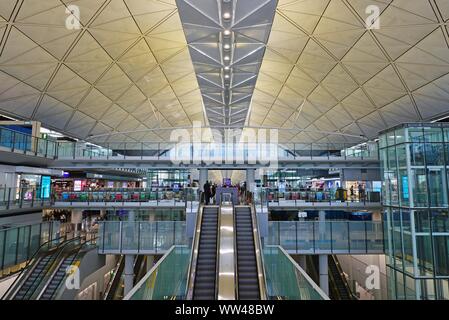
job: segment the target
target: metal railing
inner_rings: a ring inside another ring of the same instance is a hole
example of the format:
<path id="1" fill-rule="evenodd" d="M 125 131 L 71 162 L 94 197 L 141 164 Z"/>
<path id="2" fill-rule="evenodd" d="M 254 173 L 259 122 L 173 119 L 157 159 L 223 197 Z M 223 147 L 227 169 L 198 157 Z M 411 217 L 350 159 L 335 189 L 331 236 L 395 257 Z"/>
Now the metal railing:
<path id="1" fill-rule="evenodd" d="M 264 238 L 264 245 L 279 245 L 287 251 L 302 254 L 379 254 L 384 253 L 384 244 L 383 225 L 381 221 L 268 221 L 268 236 Z"/>

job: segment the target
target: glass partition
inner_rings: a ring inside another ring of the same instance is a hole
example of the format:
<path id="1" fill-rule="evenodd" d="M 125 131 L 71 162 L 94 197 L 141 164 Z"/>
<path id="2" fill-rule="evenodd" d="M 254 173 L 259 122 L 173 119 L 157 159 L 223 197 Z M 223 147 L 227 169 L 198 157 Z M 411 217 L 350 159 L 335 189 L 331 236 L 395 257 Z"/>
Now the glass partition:
<path id="1" fill-rule="evenodd" d="M 0 276 L 6 275 L 20 270 L 25 262 L 29 260 L 39 248 L 43 244 L 47 242 L 58 238 L 60 233 L 60 222 L 56 221 L 52 222 L 45 222 L 37 224 L 21 226 L 0 230 Z"/>
<path id="2" fill-rule="evenodd" d="M 168 251 L 158 262 L 141 280 L 123 300 L 181 300 L 185 299 L 186 295 L 189 261 L 191 250 L 188 246 L 172 246 Z"/>
<path id="3" fill-rule="evenodd" d="M 449 276 L 448 267 L 449 255 L 447 239 L 449 235 L 448 230 L 439 226 L 449 223 L 448 201 L 449 191 L 449 123 L 409 123 L 384 131 L 381 136 L 380 151 L 382 175 L 385 187 L 383 200 L 385 221 L 384 228 L 389 279 L 389 295 L 396 299 L 447 299 L 445 288 L 449 288 Z M 368 249 L 379 248 L 379 241 L 367 242 Z M 368 227 L 368 232 L 381 233 L 378 229 Z M 362 244 L 352 243 L 354 247 Z M 425 281 L 419 277 L 426 277 Z"/>
<path id="4" fill-rule="evenodd" d="M 284 249 L 290 252 L 294 252 L 303 254 L 314 253 L 323 253 L 336 254 L 340 253 L 365 254 L 378 254 L 383 253 L 383 223 L 380 221 L 268 221 L 268 236 L 264 238 L 264 245 L 279 245 Z"/>
<path id="5" fill-rule="evenodd" d="M 263 257 L 266 281 L 267 283 L 267 295 L 269 299 L 294 300 L 330 300 L 325 294 L 288 254 L 278 246 L 266 246 L 263 250 Z"/>

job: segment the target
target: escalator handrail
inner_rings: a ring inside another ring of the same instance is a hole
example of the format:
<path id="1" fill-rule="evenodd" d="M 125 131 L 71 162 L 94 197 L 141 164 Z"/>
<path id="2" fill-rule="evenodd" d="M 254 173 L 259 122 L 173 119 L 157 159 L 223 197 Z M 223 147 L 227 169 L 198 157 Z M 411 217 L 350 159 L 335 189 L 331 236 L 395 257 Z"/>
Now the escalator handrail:
<path id="1" fill-rule="evenodd" d="M 236 225 L 237 217 L 237 212 L 233 203 L 233 217 L 234 237 L 234 257 L 235 255 L 234 264 L 234 271 L 235 269 L 234 278 L 235 296 L 238 300 L 239 298 L 239 282 L 238 261 L 238 256 L 237 235 L 237 223 Z"/>
<path id="2" fill-rule="evenodd" d="M 89 240 L 84 239 L 84 241 L 85 242 L 80 242 L 79 246 L 67 252 L 65 257 L 62 258 L 53 271 L 48 280 L 37 297 L 38 298 L 35 299 L 40 300 L 41 296 L 44 294 L 56 273 L 58 272 L 59 268 L 69 256 L 73 253 L 74 253 L 74 255 L 71 261 L 71 265 L 75 261 L 84 245 L 97 239 L 97 237 L 94 238 Z M 56 289 L 52 294 L 50 298 L 51 299 L 58 290 L 63 280 L 66 278 L 67 274 L 58 282 Z M 65 245 L 60 251 L 57 256 L 54 263 L 58 260 L 59 256 L 60 256 L 64 253 Z M 78 237 L 73 239 L 78 239 L 82 241 L 83 239 L 82 237 Z"/>
<path id="3" fill-rule="evenodd" d="M 89 245 L 90 244 L 98 239 L 98 238 L 97 234 L 95 237 L 88 240 L 84 238 L 84 242 L 80 244 L 80 246 L 76 249 L 75 250 L 76 252 L 71 261 L 71 264 L 73 264 L 73 262 L 77 260 L 85 245 Z M 59 282 L 57 285 L 56 289 L 51 296 L 50 299 L 54 297 L 55 294 L 60 294 L 60 287 L 61 285 L 65 280 L 67 276 L 67 273 Z M 47 285 L 48 286 L 50 282 L 48 282 Z"/>
<path id="4" fill-rule="evenodd" d="M 313 280 L 298 264 L 287 252 L 283 247 L 278 245 L 273 245 L 275 246 L 267 246 L 269 247 L 273 247 L 278 248 L 278 250 L 284 254 L 291 263 L 293 266 L 301 275 L 321 297 L 324 300 L 331 300 L 328 296 Z"/>
<path id="5" fill-rule="evenodd" d="M 194 285 L 196 272 L 197 258 L 198 260 L 199 245 L 201 233 L 201 228 L 204 206 L 201 202 L 199 204 L 193 239 L 191 254 L 189 267 L 188 272 L 188 283 L 186 295 L 187 300 L 192 300 L 193 298 Z"/>
<path id="6" fill-rule="evenodd" d="M 55 257 L 52 256 L 49 262 L 47 262 L 46 266 L 50 265 L 49 270 L 46 271 L 44 267 L 42 270 L 35 279 L 27 290 L 24 295 L 25 298 L 29 292 L 30 288 L 31 290 L 36 281 L 38 281 L 37 287 L 32 290 L 30 298 L 33 295 L 40 285 L 41 283 L 44 279 L 43 278 L 48 272 L 52 268 L 53 264 L 57 262 L 59 257 L 66 247 L 69 244 L 76 240 L 80 239 L 79 235 L 78 237 L 73 238 L 68 240 L 64 242 L 59 246 L 57 248 L 57 253 Z"/>
<path id="7" fill-rule="evenodd" d="M 145 283 L 151 276 L 153 273 L 157 271 L 159 267 L 166 258 L 176 249 L 176 244 L 169 248 L 169 249 L 156 263 L 146 274 L 128 293 L 123 299 L 124 300 L 131 300 L 131 298 Z"/>
<path id="8" fill-rule="evenodd" d="M 103 297 L 103 300 L 112 300 L 111 293 L 112 292 L 116 293 L 115 292 L 118 286 L 124 269 L 125 261 L 124 255 L 121 255 L 116 267 L 116 271 L 109 282 L 106 288 L 105 293 Z"/>
<path id="9" fill-rule="evenodd" d="M 10 296 L 11 292 L 11 291 L 15 291 L 13 296 L 10 298 L 12 299 L 20 288 L 22 286 L 20 286 L 14 290 L 14 288 L 18 283 L 19 281 L 26 280 L 25 276 L 26 272 L 30 270 L 29 268 L 42 250 L 52 242 L 61 240 L 62 239 L 66 240 L 66 235 L 53 239 L 49 240 L 45 242 L 41 245 L 39 247 L 27 262 L 26 264 L 14 281 L 4 294 L 1 299 L 6 300 L 9 294 Z M 56 247 L 53 248 L 57 248 L 57 245 Z"/>
<path id="10" fill-rule="evenodd" d="M 263 256 L 263 251 L 259 229 L 256 213 L 255 205 L 253 202 L 250 206 L 251 213 L 251 217 L 253 228 L 253 238 L 255 250 L 256 261 L 258 273 L 259 291 L 261 301 L 262 300 L 267 300 L 267 286 L 265 270 Z"/>

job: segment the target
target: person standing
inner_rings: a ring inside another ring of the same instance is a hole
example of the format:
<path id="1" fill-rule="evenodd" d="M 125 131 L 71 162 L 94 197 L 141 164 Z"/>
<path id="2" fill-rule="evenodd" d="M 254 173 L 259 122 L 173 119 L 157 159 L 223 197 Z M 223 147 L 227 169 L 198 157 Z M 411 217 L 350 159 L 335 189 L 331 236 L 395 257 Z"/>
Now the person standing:
<path id="1" fill-rule="evenodd" d="M 206 181 L 206 183 L 204 185 L 205 204 L 208 205 L 209 205 L 210 200 L 211 196 L 211 188 L 209 182 L 210 181 Z"/>
<path id="2" fill-rule="evenodd" d="M 213 203 L 215 203 L 214 198 L 215 200 L 216 190 L 216 184 L 214 184 L 216 183 L 212 184 L 211 189 L 211 197 L 213 201 Z"/>
<path id="3" fill-rule="evenodd" d="M 365 190 L 363 184 L 360 183 L 358 187 L 359 199 L 359 201 L 363 201 L 365 196 Z"/>

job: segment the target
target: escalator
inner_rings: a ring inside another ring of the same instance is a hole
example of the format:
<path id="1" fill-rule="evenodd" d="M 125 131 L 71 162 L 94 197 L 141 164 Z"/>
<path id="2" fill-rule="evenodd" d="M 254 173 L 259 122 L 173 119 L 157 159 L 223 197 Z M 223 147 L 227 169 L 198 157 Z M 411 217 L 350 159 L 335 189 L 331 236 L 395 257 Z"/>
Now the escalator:
<path id="1" fill-rule="evenodd" d="M 329 297 L 333 300 L 357 300 L 350 287 L 344 274 L 338 261 L 338 258 L 334 255 L 328 255 L 328 263 L 329 285 Z M 307 270 L 310 275 L 315 282 L 319 284 L 319 260 L 317 255 L 307 255 Z"/>
<path id="2" fill-rule="evenodd" d="M 54 296 L 60 284 L 66 276 L 67 272 L 67 268 L 71 265 L 72 265 L 76 257 L 76 253 L 72 253 L 74 254 L 71 254 L 67 257 L 63 259 L 62 260 L 56 272 L 49 282 L 48 283 L 45 289 L 41 295 L 39 299 L 42 300 L 51 300 Z"/>
<path id="3" fill-rule="evenodd" d="M 67 240 L 59 244 L 50 250 L 45 250 L 45 247 L 41 246 L 30 261 L 30 264 L 25 267 L 15 281 L 4 295 L 4 299 L 19 300 L 32 300 L 36 299 L 39 293 L 50 278 L 53 271 L 63 258 L 63 252 L 74 245 L 79 244 L 80 238 L 72 238 L 74 239 Z"/>
<path id="4" fill-rule="evenodd" d="M 81 259 L 85 253 L 93 248 L 92 243 L 95 239 L 86 241 L 79 237 L 65 241 L 48 251 L 41 248 L 37 251 L 30 264 L 26 266 L 16 280 L 10 287 L 2 299 L 19 300 L 47 300 L 56 299 L 61 290 L 64 279 L 66 279 L 68 275 L 67 271 L 69 266 L 74 265 L 78 266 Z"/>
<path id="5" fill-rule="evenodd" d="M 237 267 L 237 285 L 238 299 L 243 300 L 257 300 L 261 299 L 260 293 L 256 255 L 253 229 L 254 229 L 251 213 L 251 209 L 248 205 L 241 207 L 235 207 L 235 231 Z"/>
<path id="6" fill-rule="evenodd" d="M 217 256 L 218 234 L 218 220 L 219 206 L 202 206 L 201 222 L 201 226 L 198 244 L 198 251 L 197 255 L 193 288 L 192 300 L 213 300 L 216 298 L 217 276 Z"/>
<path id="7" fill-rule="evenodd" d="M 125 264 L 125 260 L 124 256 L 121 256 L 118 263 L 116 267 L 113 275 L 105 291 L 104 300 L 113 300 L 116 295 L 116 291 L 117 292 L 121 282 Z"/>
<path id="8" fill-rule="evenodd" d="M 35 285 L 37 285 L 39 277 L 44 273 L 50 263 L 52 259 L 51 253 L 41 258 L 37 261 L 36 265 L 30 274 L 25 280 L 23 284 L 16 293 L 13 298 L 15 300 L 24 300 L 30 297 L 31 294 L 34 290 Z"/>
<path id="9" fill-rule="evenodd" d="M 340 300 L 355 300 L 357 299 L 352 292 L 345 276 L 343 272 L 336 256 L 334 255 L 329 255 L 328 258 L 329 275 L 330 285 L 330 295 L 333 299 Z"/>
<path id="10" fill-rule="evenodd" d="M 41 286 L 37 291 L 36 289 L 37 300 L 57 300 L 62 298 L 66 289 L 64 285 L 68 277 L 76 270 L 80 267 L 81 262 L 85 255 L 92 250 L 95 250 L 96 244 L 96 237 L 88 240 L 81 238 L 76 238 L 66 243 L 68 244 L 60 249 L 55 259 L 55 262 L 53 266 L 50 270 L 49 275 L 43 283 L 43 287 Z"/>

